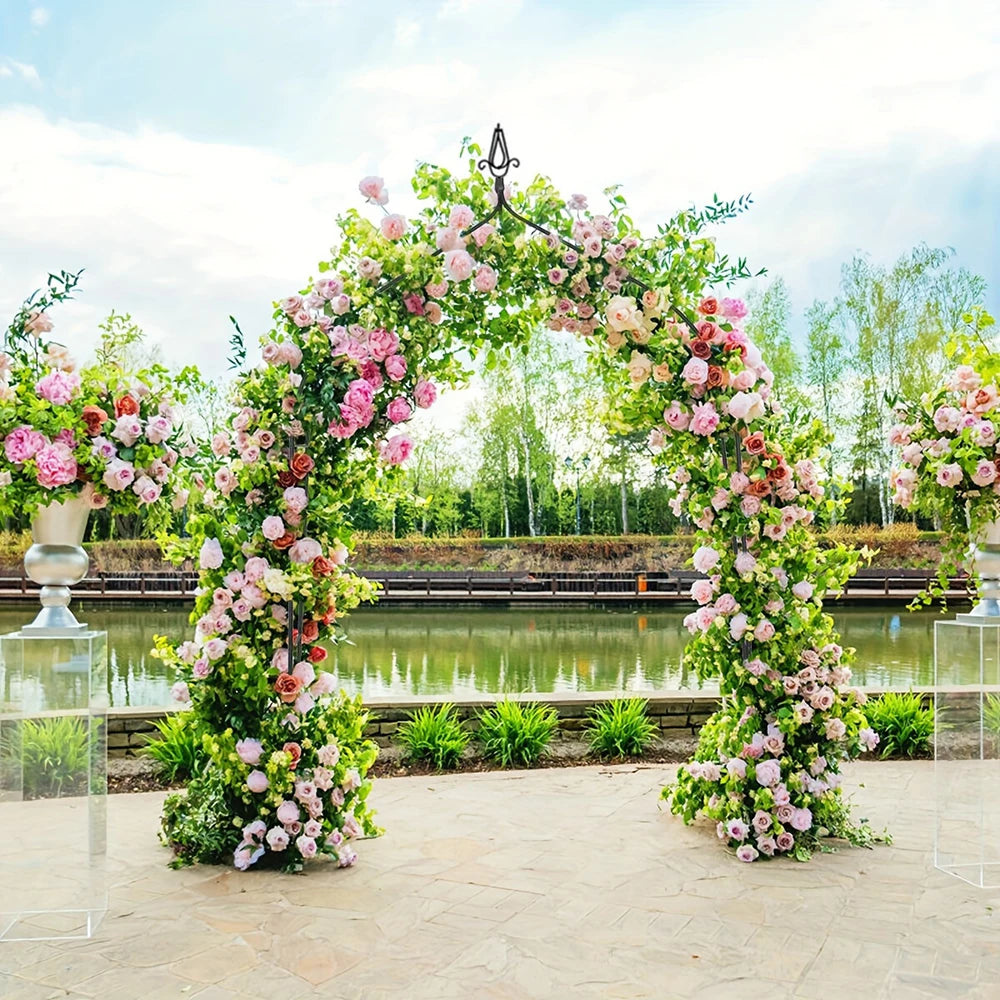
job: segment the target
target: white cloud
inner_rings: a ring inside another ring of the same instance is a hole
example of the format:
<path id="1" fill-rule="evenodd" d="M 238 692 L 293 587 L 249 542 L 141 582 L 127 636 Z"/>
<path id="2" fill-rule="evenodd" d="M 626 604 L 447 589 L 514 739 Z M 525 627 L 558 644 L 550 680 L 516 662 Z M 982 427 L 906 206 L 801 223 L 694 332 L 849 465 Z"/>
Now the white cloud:
<path id="1" fill-rule="evenodd" d="M 25 82 L 36 86 L 40 86 L 41 82 L 40 76 L 35 66 L 12 59 L 0 60 L 0 77 L 11 77 L 16 74 Z"/>
<path id="2" fill-rule="evenodd" d="M 30 18 L 31 24 L 37 28 L 43 28 L 50 22 L 50 13 L 45 7 L 36 7 L 31 10 Z"/>
<path id="3" fill-rule="evenodd" d="M 394 27 L 394 35 L 395 43 L 401 47 L 408 47 L 414 44 L 419 37 L 421 29 L 420 23 L 416 20 L 409 17 L 401 16 L 396 19 Z"/>

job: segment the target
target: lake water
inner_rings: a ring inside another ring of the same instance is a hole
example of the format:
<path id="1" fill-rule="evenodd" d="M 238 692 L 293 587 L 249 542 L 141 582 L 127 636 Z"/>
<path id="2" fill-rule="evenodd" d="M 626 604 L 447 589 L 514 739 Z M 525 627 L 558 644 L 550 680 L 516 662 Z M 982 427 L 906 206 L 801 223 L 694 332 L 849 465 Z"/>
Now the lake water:
<path id="1" fill-rule="evenodd" d="M 699 689 L 699 681 L 681 667 L 682 650 L 689 636 L 680 623 L 688 608 L 652 609 L 553 607 L 533 608 L 383 607 L 359 609 L 347 622 L 352 645 L 340 644 L 326 664 L 346 690 L 371 695 L 407 695 L 448 694 L 457 697 L 484 693 Z M 162 706 L 170 703 L 169 689 L 174 679 L 163 665 L 148 654 L 154 633 L 178 637 L 188 635 L 187 611 L 182 604 L 130 606 L 82 602 L 73 605 L 79 619 L 110 633 L 109 695 L 112 706 Z M 910 613 L 901 606 L 881 607 L 863 606 L 836 608 L 835 615 L 844 645 L 858 648 L 854 680 L 861 685 L 903 689 L 933 683 L 933 611 Z M 33 606 L 6 604 L 0 607 L 0 632 L 12 631 L 35 616 Z M 65 683 L 58 676 L 42 683 Z M 0 701 L 4 681 L 0 670 Z"/>

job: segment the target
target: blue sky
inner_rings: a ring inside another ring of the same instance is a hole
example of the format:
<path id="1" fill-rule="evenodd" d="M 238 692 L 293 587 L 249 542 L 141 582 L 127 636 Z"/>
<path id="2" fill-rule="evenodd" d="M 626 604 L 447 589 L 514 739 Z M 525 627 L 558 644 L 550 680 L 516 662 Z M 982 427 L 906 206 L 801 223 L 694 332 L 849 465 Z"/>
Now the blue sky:
<path id="1" fill-rule="evenodd" d="M 56 319 L 62 334 L 84 355 L 100 318 L 112 308 L 132 312 L 175 362 L 199 361 L 212 374 L 222 368 L 231 312 L 253 333 L 265 331 L 272 300 L 299 286 L 334 240 L 336 212 L 358 203 L 357 178 L 372 171 L 385 176 L 396 208 L 406 211 L 409 172 L 418 158 L 454 165 L 465 133 L 487 142 L 495 120 L 503 121 L 525 177 L 548 172 L 562 189 L 597 195 L 608 184 L 621 181 L 638 218 L 650 227 L 681 204 L 753 191 L 755 209 L 719 235 L 723 248 L 786 278 L 797 310 L 836 293 L 839 264 L 859 248 L 887 262 L 919 241 L 956 247 L 961 262 L 987 276 L 995 309 L 1000 279 L 997 230 L 1000 81 L 1000 13 L 988 0 L 898 3 L 765 0 L 596 4 L 450 0 L 381 4 L 300 0 L 146 3 L 1 0 L 0 25 L 0 311 L 8 315 L 50 268 L 88 268 L 82 296 Z"/>

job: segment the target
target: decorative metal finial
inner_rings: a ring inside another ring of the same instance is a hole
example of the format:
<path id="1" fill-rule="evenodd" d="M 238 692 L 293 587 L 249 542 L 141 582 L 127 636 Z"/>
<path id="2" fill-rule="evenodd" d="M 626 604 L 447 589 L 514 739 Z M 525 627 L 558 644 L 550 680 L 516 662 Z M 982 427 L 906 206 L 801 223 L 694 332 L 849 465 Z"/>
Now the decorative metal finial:
<path id="1" fill-rule="evenodd" d="M 505 176 L 511 167 L 520 167 L 519 159 L 510 157 L 504 133 L 499 122 L 494 129 L 488 158 L 483 159 L 478 162 L 479 169 L 483 170 L 488 167 L 494 178 L 501 178 Z"/>

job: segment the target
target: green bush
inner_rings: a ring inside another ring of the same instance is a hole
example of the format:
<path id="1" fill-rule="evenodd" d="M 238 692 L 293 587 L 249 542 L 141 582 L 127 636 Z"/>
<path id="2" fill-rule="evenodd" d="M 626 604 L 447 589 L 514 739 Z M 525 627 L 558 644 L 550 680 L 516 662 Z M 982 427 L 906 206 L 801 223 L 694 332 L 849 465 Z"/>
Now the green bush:
<path id="1" fill-rule="evenodd" d="M 591 751 L 604 758 L 616 758 L 641 755 L 652 743 L 658 733 L 658 727 L 646 714 L 647 700 L 639 698 L 621 699 L 597 706 L 590 711 L 590 721 L 585 730 L 585 735 L 590 745 Z"/>
<path id="2" fill-rule="evenodd" d="M 397 739 L 404 746 L 410 761 L 427 761 L 440 770 L 456 766 L 470 740 L 470 735 L 463 721 L 457 716 L 453 705 L 446 703 L 433 707 L 424 705 L 399 726 Z"/>
<path id="3" fill-rule="evenodd" d="M 904 693 L 889 692 L 865 705 L 865 712 L 871 727 L 879 734 L 883 757 L 896 756 L 911 757 L 922 756 L 928 754 L 935 727 L 934 707 L 924 707 L 921 695 L 912 692 Z"/>
<path id="4" fill-rule="evenodd" d="M 25 798 L 54 797 L 86 794 L 90 760 L 91 738 L 87 720 L 72 715 L 37 719 L 24 719 L 18 728 L 9 726 L 0 752 L 8 783 L 23 763 L 22 778 L 22 793 Z"/>
<path id="5" fill-rule="evenodd" d="M 1000 736 L 1000 696 L 992 694 L 987 694 L 985 704 L 983 710 L 983 723 L 984 727 L 995 735 Z"/>
<path id="6" fill-rule="evenodd" d="M 159 777 L 168 782 L 186 781 L 202 770 L 207 759 L 202 747 L 201 737 L 195 728 L 193 712 L 176 712 L 153 722 L 160 734 L 160 738 L 151 740 L 143 747 L 141 752 L 157 761 Z"/>
<path id="7" fill-rule="evenodd" d="M 558 726 L 558 714 L 552 706 L 504 700 L 483 712 L 479 717 L 479 736 L 486 756 L 496 760 L 506 767 L 517 765 L 529 766 L 535 763 L 545 750 Z"/>

